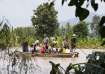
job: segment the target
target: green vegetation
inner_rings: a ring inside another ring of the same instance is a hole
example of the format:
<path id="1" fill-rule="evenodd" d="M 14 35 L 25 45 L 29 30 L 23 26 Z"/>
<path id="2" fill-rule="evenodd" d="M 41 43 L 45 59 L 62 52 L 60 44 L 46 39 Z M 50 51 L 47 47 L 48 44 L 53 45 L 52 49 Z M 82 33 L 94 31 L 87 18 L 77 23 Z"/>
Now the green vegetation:
<path id="1" fill-rule="evenodd" d="M 62 42 L 64 37 L 67 36 L 69 39 L 69 43 L 70 41 L 73 33 L 75 33 L 77 36 L 77 48 L 94 48 L 92 49 L 97 48 L 105 48 L 102 46 L 100 46 L 102 42 L 100 37 L 98 34 L 98 37 L 91 37 L 89 33 L 89 29 L 86 27 L 88 27 L 87 23 L 83 22 L 79 23 L 81 24 L 73 25 L 71 25 L 68 23 L 65 25 L 58 28 L 55 33 L 55 37 L 57 38 L 58 43 L 57 47 L 62 47 Z M 9 26 L 5 24 L 0 32 L 0 43 L 2 47 L 6 47 L 4 48 L 11 46 L 9 47 L 14 47 L 21 46 L 22 41 L 26 40 L 26 42 L 27 40 L 29 45 L 30 45 L 35 42 L 36 38 L 37 39 L 41 40 L 39 41 L 42 42 L 42 37 L 38 37 L 39 34 L 36 35 L 35 33 L 36 31 L 34 27 L 20 27 L 13 29 L 14 28 L 9 28 Z M 2 21 L 1 24 L 2 26 Z"/>
<path id="2" fill-rule="evenodd" d="M 36 39 L 40 39 L 44 37 L 45 34 L 49 36 L 56 36 L 57 38 L 58 43 L 58 47 L 62 47 L 62 42 L 64 37 L 67 36 L 68 36 L 70 42 L 71 37 L 74 32 L 77 36 L 77 48 L 105 48 L 99 45 L 101 45 L 101 40 L 104 40 L 105 36 L 105 25 L 104 27 L 105 20 L 105 16 L 102 17 L 100 22 L 99 24 L 95 21 L 97 21 L 97 18 L 94 18 L 93 23 L 98 24 L 96 28 L 97 28 L 98 33 L 99 33 L 97 37 L 93 37 L 89 36 L 89 31 L 87 23 L 83 22 L 78 23 L 77 25 L 71 26 L 70 25 L 68 22 L 66 26 L 59 27 L 59 25 L 57 19 L 57 12 L 54 7 L 54 1 L 50 3 L 52 4 L 46 3 L 45 3 L 41 5 L 36 9 L 38 10 L 34 10 L 34 13 L 32 17 L 32 23 L 34 27 L 18 28 L 14 29 L 9 27 L 7 23 L 2 23 L 5 21 L 0 22 L 0 27 L 3 27 L 1 28 L 0 29 L 0 47 L 1 49 L 5 49 L 8 47 L 20 46 L 21 42 L 25 40 L 28 41 L 29 45 L 31 45 Z M 105 74 L 105 53 L 96 52 L 91 55 L 93 56 L 90 56 L 88 62 L 86 63 L 81 63 L 84 65 L 78 64 L 70 64 L 65 71 L 65 74 L 70 74 L 69 71 L 71 71 L 73 68 L 75 72 L 74 74 Z M 87 9 L 89 5 L 90 3 L 92 7 L 96 12 L 98 8 L 98 4 L 94 1 L 96 0 L 87 0 L 86 5 L 87 8 L 83 8 L 82 5 L 84 4 L 85 0 L 69 0 L 68 6 L 74 6 L 76 7 L 75 16 L 78 17 L 79 17 L 80 21 L 82 21 L 86 18 L 87 18 L 89 14 L 89 10 Z M 61 74 L 59 68 L 60 64 L 54 64 L 54 63 L 50 61 L 51 65 L 52 65 L 52 69 L 50 73 L 51 74 Z M 28 56 L 25 56 L 25 58 L 23 54 L 23 57 L 25 61 Z M 62 6 L 66 0 L 62 0 Z M 27 67 L 26 61 L 25 63 L 23 66 Z M 104 45 L 105 43 L 105 41 L 104 41 L 102 45 Z M 101 0 L 99 1 L 104 1 L 105 3 L 105 0 Z M 92 27 L 93 28 L 94 28 L 93 24 Z M 26 68 L 26 72 L 27 74 L 27 70 Z M 20 71 L 22 69 L 21 67 Z"/>
<path id="3" fill-rule="evenodd" d="M 10 40 L 9 40 L 11 36 L 10 33 L 10 29 L 8 25 L 7 24 L 6 22 L 3 26 L 2 25 L 3 22 L 3 20 L 0 24 L 2 27 L 1 31 L 0 29 L 0 48 L 4 49 L 10 46 Z"/>
<path id="4" fill-rule="evenodd" d="M 25 27 L 23 28 L 22 27 L 14 29 L 14 33 L 15 33 L 17 40 L 17 44 L 21 44 L 23 40 L 24 42 L 24 40 L 28 41 L 29 45 L 30 45 L 34 42 L 36 38 L 35 35 L 35 31 L 33 27 Z"/>
<path id="5" fill-rule="evenodd" d="M 69 64 L 69 65 L 66 69 L 64 73 L 67 74 L 72 74 L 72 73 L 69 72 L 74 69 L 74 73 L 73 74 L 101 74 L 105 74 L 105 53 L 96 52 L 94 53 L 90 56 L 88 61 L 87 63 L 79 64 Z M 87 9 L 91 4 L 92 9 L 93 8 L 96 12 L 98 8 L 98 3 L 96 3 L 96 0 L 62 0 L 62 4 L 63 6 L 64 2 L 69 1 L 68 6 L 74 6 L 76 7 L 75 16 L 78 17 L 79 17 L 80 21 L 82 21 L 87 18 L 89 14 L 89 10 Z M 97 38 L 96 35 L 95 36 L 96 38 L 92 38 L 90 37 L 89 39 L 85 38 L 79 39 L 78 44 L 79 45 L 83 47 L 85 46 L 87 47 L 91 47 L 92 49 L 92 47 L 96 48 L 100 46 L 97 46 L 101 44 L 99 43 L 101 42 L 100 39 Z M 101 45 L 105 45 L 105 24 L 104 26 L 105 22 L 105 16 L 104 16 L 102 17 L 100 22 L 97 21 L 99 24 L 96 26 L 97 31 L 95 33 L 97 33 L 98 30 L 98 32 L 100 36 L 97 36 L 101 38 L 102 41 L 103 39 L 103 43 Z M 61 73 L 60 72 L 60 68 L 59 70 L 60 63 L 59 65 L 57 64 L 52 63 L 54 62 L 50 62 L 52 66 L 52 70 L 51 70 L 50 74 L 57 74 L 55 73 L 59 74 L 63 74 Z M 105 0 L 100 0 L 100 2 L 105 2 Z M 87 8 L 83 8 L 83 5 L 87 6 L 85 7 Z M 54 4 L 54 2 L 51 2 L 51 4 Z M 77 30 L 76 28 L 76 31 L 78 31 L 81 29 Z M 80 35 L 82 34 L 78 33 L 76 33 Z M 94 24 L 91 26 L 93 26 L 94 29 Z M 94 19 L 93 22 L 94 23 Z M 95 24 L 97 24 L 96 22 Z"/>
<path id="6" fill-rule="evenodd" d="M 102 44 L 100 43 L 102 43 L 100 39 L 98 38 L 93 39 L 95 38 L 85 38 L 83 39 L 78 39 L 77 46 L 77 48 L 84 48 L 97 49 L 104 49 L 105 47 L 100 45 Z"/>
<path id="7" fill-rule="evenodd" d="M 88 35 L 88 31 L 89 31 L 87 26 L 89 26 L 84 22 L 82 22 L 78 24 L 73 27 L 73 33 L 74 33 L 80 38 L 86 38 Z"/>
<path id="8" fill-rule="evenodd" d="M 13 28 L 13 27 L 8 26 L 8 24 L 3 21 L 5 20 L 1 21 L 0 26 L 0 47 L 1 49 L 5 49 L 9 47 L 13 47 L 20 46 L 22 41 L 25 40 L 27 40 L 30 46 L 32 43 L 34 43 L 35 39 L 35 32 L 33 27 L 26 27 L 22 28 L 22 27 L 14 29 Z"/>
<path id="9" fill-rule="evenodd" d="M 5 21 L 1 21 L 0 25 L 2 28 L 2 24 L 4 26 L 3 27 L 0 31 L 0 46 L 7 47 L 12 46 L 10 47 L 20 46 L 22 41 L 27 40 L 30 46 L 36 39 L 39 39 L 41 43 L 44 36 L 45 35 L 49 36 L 49 37 L 53 36 L 57 37 L 58 45 L 59 48 L 60 46 L 61 48 L 63 39 L 66 35 L 69 39 L 69 43 L 71 38 L 71 37 L 74 32 L 77 36 L 77 48 L 102 48 L 104 47 L 100 46 L 102 41 L 100 40 L 104 40 L 105 36 L 105 26 L 103 25 L 105 21 L 104 22 L 105 17 L 99 18 L 101 17 L 95 16 L 93 17 L 93 21 L 91 25 L 91 29 L 97 29 L 97 31 L 95 32 L 97 35 L 98 36 L 91 37 L 92 34 L 90 34 L 88 26 L 90 24 L 83 21 L 75 25 L 72 25 L 68 23 L 67 24 L 63 24 L 63 26 L 59 26 L 59 24 L 57 20 L 57 12 L 54 7 L 54 2 L 50 2 L 52 3 L 45 3 L 38 6 L 36 10 L 34 10 L 34 13 L 31 20 L 33 25 L 33 27 L 22 27 L 14 29 L 9 27 L 7 23 L 3 24 L 3 23 Z M 83 3 L 84 5 L 84 0 L 80 0 L 76 1 L 74 0 L 70 0 L 68 6 L 76 6 L 76 11 L 75 15 L 81 19 L 79 20 L 83 20 L 88 16 L 89 12 L 87 9 L 83 8 L 82 7 Z M 92 7 L 96 10 L 94 6 L 95 2 L 94 0 L 93 1 L 94 4 L 91 3 Z M 67 0 L 62 0 L 62 5 L 65 1 Z M 83 15 L 79 14 L 82 13 L 83 13 Z M 88 2 L 90 0 L 86 1 Z M 93 25 L 96 24 L 98 25 Z M 104 43 L 103 41 L 103 43 L 102 46 Z M 99 20 L 101 19 L 101 21 Z M 100 23 L 98 22 L 100 21 Z M 82 11 L 84 12 L 81 12 Z M 99 23 L 99 26 L 98 24 Z"/>
<path id="10" fill-rule="evenodd" d="M 50 5 L 49 3 L 44 3 L 44 4 L 37 6 L 39 7 L 35 10 L 34 11 L 34 15 L 32 17 L 32 23 L 35 28 L 36 32 L 36 36 L 41 37 L 42 37 L 43 39 L 44 35 L 50 36 L 54 36 L 55 33 L 58 28 L 59 25 L 57 19 L 57 12 L 54 7 L 54 5 Z"/>
<path id="11" fill-rule="evenodd" d="M 96 0 L 62 0 L 61 4 L 62 3 L 63 6 L 65 2 L 68 2 L 68 6 L 75 6 L 76 8 L 75 12 L 75 16 L 79 18 L 81 22 L 82 21 L 85 20 L 88 16 L 90 12 L 88 9 L 89 6 L 91 6 L 95 12 L 96 10 L 97 12 L 99 5 L 102 5 L 100 4 L 104 2 L 105 4 L 105 0 L 100 0 L 100 3 L 97 3 Z M 105 39 L 104 41 L 105 35 L 105 25 L 104 27 L 105 20 L 105 16 L 102 16 L 102 18 L 97 18 L 102 20 L 99 21 L 101 22 L 97 21 L 98 23 L 98 29 L 97 27 L 98 31 L 98 32 L 101 37 L 103 42 L 102 45 L 104 45 L 105 43 Z M 54 2 L 53 0 L 50 4 L 50 5 L 54 5 L 55 0 Z M 84 4 L 84 8 L 83 6 Z"/>

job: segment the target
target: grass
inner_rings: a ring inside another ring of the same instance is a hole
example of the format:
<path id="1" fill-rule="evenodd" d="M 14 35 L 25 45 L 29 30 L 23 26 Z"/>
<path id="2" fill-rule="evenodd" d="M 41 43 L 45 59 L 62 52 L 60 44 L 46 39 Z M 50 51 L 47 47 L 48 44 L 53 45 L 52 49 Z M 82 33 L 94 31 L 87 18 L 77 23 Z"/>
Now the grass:
<path id="1" fill-rule="evenodd" d="M 88 39 L 82 39 L 78 40 L 77 44 L 77 48 L 88 48 L 97 49 L 101 49 L 105 48 L 104 46 L 101 46 L 101 42 L 100 39 L 96 38 L 97 39 L 90 38 Z"/>
<path id="2" fill-rule="evenodd" d="M 105 47 L 105 46 L 100 46 L 102 42 L 101 41 L 99 38 L 85 38 L 83 39 L 82 37 L 81 39 L 77 39 L 77 48 L 81 48 L 90 49 L 88 48 L 95 49 L 104 49 Z M 61 48 L 62 46 L 63 37 L 59 36 L 57 36 L 57 47 Z M 30 46 L 34 41 L 36 41 L 32 39 L 34 38 L 29 38 L 28 41 Z M 15 42 L 15 47 L 20 47 L 21 45 L 22 44 L 16 43 Z M 69 43 L 70 41 L 71 37 L 70 39 L 69 37 Z"/>

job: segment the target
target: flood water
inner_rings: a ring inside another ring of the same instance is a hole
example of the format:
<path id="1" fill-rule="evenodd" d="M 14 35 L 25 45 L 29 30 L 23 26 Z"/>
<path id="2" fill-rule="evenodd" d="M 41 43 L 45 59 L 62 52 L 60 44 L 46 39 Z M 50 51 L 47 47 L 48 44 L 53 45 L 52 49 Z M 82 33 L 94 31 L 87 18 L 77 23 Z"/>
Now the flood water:
<path id="1" fill-rule="evenodd" d="M 84 50 L 86 49 L 82 50 L 79 49 L 75 50 L 79 52 L 79 57 L 77 58 L 60 58 L 46 57 L 34 57 L 31 62 L 32 64 L 33 62 L 32 66 L 33 64 L 34 68 L 32 72 L 33 73 L 30 72 L 26 74 L 50 74 L 50 71 L 52 67 L 50 63 L 49 62 L 49 61 L 53 61 L 55 63 L 60 63 L 61 67 L 62 66 L 65 70 L 66 68 L 69 64 L 70 63 L 82 63 L 87 61 L 86 58 L 86 56 L 90 53 L 92 53 L 92 50 L 86 50 L 88 49 Z M 9 62 L 8 57 L 4 58 L 3 58 L 1 56 L 0 61 L 0 74 L 12 74 L 10 73 L 12 72 L 8 73 L 7 69 L 8 63 L 9 65 L 8 60 Z M 10 66 L 9 68 L 10 72 L 12 70 Z M 18 72 L 16 73 L 12 73 L 15 74 L 21 74 Z M 15 69 L 18 71 L 17 69 L 19 68 Z M 20 73 L 23 74 L 25 73 Z"/>

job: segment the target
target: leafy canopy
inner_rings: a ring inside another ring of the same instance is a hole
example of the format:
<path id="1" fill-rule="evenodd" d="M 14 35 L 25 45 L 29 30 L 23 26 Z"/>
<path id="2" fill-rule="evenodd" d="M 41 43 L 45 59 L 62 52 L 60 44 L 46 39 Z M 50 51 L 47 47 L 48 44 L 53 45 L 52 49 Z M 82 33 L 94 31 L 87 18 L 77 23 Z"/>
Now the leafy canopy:
<path id="1" fill-rule="evenodd" d="M 0 31 L 0 47 L 1 49 L 4 49 L 9 46 L 10 40 L 9 39 L 10 39 L 10 29 L 7 23 L 6 23 L 3 25 L 3 23 L 4 21 L 3 21 L 0 23 L 0 26 L 2 27 Z M 3 27 L 2 26 L 3 26 Z"/>
<path id="2" fill-rule="evenodd" d="M 23 27 L 25 28 L 21 27 L 19 27 L 13 30 L 15 31 L 12 31 L 16 34 L 17 40 L 17 41 L 20 45 L 25 39 L 26 42 L 27 40 L 29 44 L 32 44 L 34 42 L 35 38 L 35 32 L 33 27 Z"/>
<path id="3" fill-rule="evenodd" d="M 82 38 L 86 38 L 88 35 L 88 28 L 86 23 L 84 22 L 82 22 L 74 26 L 73 31 L 78 37 Z"/>
<path id="4" fill-rule="evenodd" d="M 38 6 L 38 7 L 35 11 L 34 9 L 34 13 L 32 17 L 32 23 L 35 28 L 36 32 L 36 36 L 43 37 L 44 35 L 45 34 L 49 36 L 51 36 L 55 34 L 55 32 L 58 27 L 57 15 L 57 11 L 55 9 L 53 4 L 45 3 L 43 4 Z"/>
<path id="5" fill-rule="evenodd" d="M 95 11 L 99 10 L 98 9 L 98 5 L 100 4 L 96 3 L 96 0 L 62 0 L 62 6 L 65 2 L 69 1 L 68 4 L 68 6 L 75 6 L 76 7 L 75 16 L 78 17 L 79 17 L 80 21 L 82 21 L 87 18 L 89 14 L 89 10 L 87 9 L 90 5 L 94 10 Z M 105 21 L 105 17 L 104 15 L 101 19 L 101 20 L 98 27 L 99 27 L 99 33 L 102 39 L 105 38 L 105 25 L 104 27 Z M 99 0 L 101 5 L 102 2 L 105 2 L 105 0 Z M 54 4 L 54 0 L 53 2 L 52 0 L 51 5 Z M 83 5 L 85 5 L 85 8 L 83 8 Z M 104 42 L 105 44 L 105 41 Z"/>

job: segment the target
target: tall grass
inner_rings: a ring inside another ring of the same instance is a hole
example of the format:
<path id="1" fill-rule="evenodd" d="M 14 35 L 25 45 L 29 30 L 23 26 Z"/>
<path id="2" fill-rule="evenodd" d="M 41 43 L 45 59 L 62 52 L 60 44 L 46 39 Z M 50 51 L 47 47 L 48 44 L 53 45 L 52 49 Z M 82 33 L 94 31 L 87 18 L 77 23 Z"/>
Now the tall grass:
<path id="1" fill-rule="evenodd" d="M 77 48 L 86 48 L 99 49 L 103 48 L 105 47 L 101 46 L 101 40 L 98 38 L 87 38 L 89 39 L 86 38 L 84 39 L 79 39 L 77 42 Z"/>

